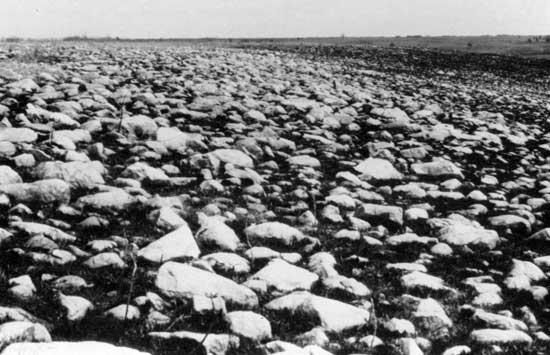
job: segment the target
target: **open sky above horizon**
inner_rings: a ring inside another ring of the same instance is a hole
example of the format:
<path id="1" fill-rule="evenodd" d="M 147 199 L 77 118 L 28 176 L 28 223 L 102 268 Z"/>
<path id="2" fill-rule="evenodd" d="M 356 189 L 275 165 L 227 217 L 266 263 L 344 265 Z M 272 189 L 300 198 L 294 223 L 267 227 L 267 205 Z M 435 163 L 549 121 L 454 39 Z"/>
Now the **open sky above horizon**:
<path id="1" fill-rule="evenodd" d="M 0 0 L 0 37 L 15 36 L 33 38 L 58 38 L 72 35 L 103 36 L 117 36 L 125 38 L 168 38 L 225 37 L 289 37 L 350 36 L 440 35 L 493 35 L 497 34 L 538 35 L 550 34 L 550 0 L 307 0 L 44 0 Z"/>

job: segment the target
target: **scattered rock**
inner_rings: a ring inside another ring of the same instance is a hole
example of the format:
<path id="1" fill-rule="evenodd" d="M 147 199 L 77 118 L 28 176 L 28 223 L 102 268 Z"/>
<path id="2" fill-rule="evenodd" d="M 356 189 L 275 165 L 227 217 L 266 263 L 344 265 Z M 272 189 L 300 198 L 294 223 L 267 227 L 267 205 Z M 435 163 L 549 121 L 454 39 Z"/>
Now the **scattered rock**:
<path id="1" fill-rule="evenodd" d="M 368 311 L 339 301 L 314 295 L 305 291 L 299 291 L 275 299 L 264 306 L 267 310 L 275 312 L 288 312 L 301 322 L 308 321 L 312 321 L 329 331 L 338 333 L 342 331 L 359 327 L 364 325 L 368 322 L 370 315 Z"/>
<path id="2" fill-rule="evenodd" d="M 184 264 L 173 262 L 167 262 L 160 267 L 155 283 L 158 289 L 163 293 L 170 297 L 175 297 L 190 298 L 195 295 L 206 296 L 220 296 L 228 303 L 249 309 L 258 306 L 258 299 L 256 295 L 253 291 L 230 280 L 221 276 Z"/>
<path id="3" fill-rule="evenodd" d="M 264 317 L 256 313 L 248 311 L 234 311 L 227 314 L 225 319 L 229 326 L 230 331 L 234 334 L 249 339 L 253 341 L 260 342 L 271 338 L 271 326 L 268 320 Z"/>
<path id="4" fill-rule="evenodd" d="M 16 343 L 9 346 L 2 352 L 2 355 L 19 355 L 23 354 L 30 355 L 68 355 L 73 354 L 88 355 L 101 354 L 124 355 L 150 355 L 149 353 L 143 352 L 125 347 L 118 347 L 107 343 L 91 341 L 73 342 L 59 342 L 42 343 Z"/>
<path id="5" fill-rule="evenodd" d="M 137 256 L 140 258 L 152 263 L 161 263 L 175 259 L 190 258 L 197 258 L 200 254 L 200 250 L 196 243 L 191 230 L 190 229 L 187 224 L 183 224 L 177 229 L 169 233 L 139 250 Z"/>

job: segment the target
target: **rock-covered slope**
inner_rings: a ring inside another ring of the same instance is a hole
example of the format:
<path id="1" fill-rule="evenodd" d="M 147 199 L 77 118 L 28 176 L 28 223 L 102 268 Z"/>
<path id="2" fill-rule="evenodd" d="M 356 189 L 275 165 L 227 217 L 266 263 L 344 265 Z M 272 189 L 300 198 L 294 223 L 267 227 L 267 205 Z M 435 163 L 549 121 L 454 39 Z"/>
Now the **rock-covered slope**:
<path id="1" fill-rule="evenodd" d="M 384 66 L 350 58 L 314 59 L 293 53 L 245 49 L 190 48 L 162 45 L 35 45 L 1 49 L 0 90 L 0 348 L 1 354 L 139 353 L 272 354 L 391 354 L 544 353 L 549 345 L 548 272 L 550 268 L 550 144 L 548 92 L 542 84 L 460 69 L 397 73 Z M 43 53 L 30 58 L 44 63 L 23 64 L 29 53 Z"/>

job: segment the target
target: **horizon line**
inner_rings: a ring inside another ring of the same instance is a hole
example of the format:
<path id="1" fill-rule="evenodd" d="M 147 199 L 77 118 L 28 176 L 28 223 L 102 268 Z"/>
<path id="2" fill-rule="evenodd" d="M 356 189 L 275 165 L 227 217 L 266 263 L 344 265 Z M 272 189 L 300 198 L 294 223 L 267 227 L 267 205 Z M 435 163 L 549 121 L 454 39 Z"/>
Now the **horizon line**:
<path id="1" fill-rule="evenodd" d="M 428 38 L 445 37 L 465 37 L 469 38 L 484 37 L 541 37 L 550 36 L 550 33 L 544 34 L 477 34 L 473 35 L 455 34 L 447 34 L 425 35 L 420 34 L 386 35 L 358 35 L 360 36 L 342 34 L 337 36 L 259 36 L 229 37 L 215 36 L 193 37 L 124 37 L 108 35 L 101 36 L 75 35 L 71 35 L 60 37 L 31 37 L 12 35 L 0 37 L 0 41 L 10 40 L 9 39 L 46 41 L 51 40 L 99 40 L 139 41 L 152 40 L 261 40 L 276 39 L 280 40 L 285 39 L 342 39 L 340 38 L 355 39 L 382 38 L 420 38 L 424 37 Z"/>

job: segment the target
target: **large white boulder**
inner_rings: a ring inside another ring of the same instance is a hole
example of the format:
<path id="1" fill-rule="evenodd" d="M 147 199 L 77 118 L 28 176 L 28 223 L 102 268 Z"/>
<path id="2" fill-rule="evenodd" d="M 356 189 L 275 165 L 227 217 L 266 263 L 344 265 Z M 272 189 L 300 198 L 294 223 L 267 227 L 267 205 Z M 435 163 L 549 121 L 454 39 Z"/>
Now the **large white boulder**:
<path id="1" fill-rule="evenodd" d="M 191 299 L 195 295 L 210 297 L 219 296 L 223 298 L 227 303 L 248 309 L 258 306 L 258 297 L 253 291 L 246 287 L 238 284 L 231 280 L 222 276 L 185 264 L 174 262 L 166 262 L 159 269 L 155 282 L 156 286 L 161 292 L 170 297 L 179 297 Z"/>
<path id="2" fill-rule="evenodd" d="M 0 355 L 76 355 L 95 355 L 99 354 L 110 355 L 150 355 L 150 353 L 143 352 L 125 347 L 118 347 L 108 343 L 92 341 L 85 341 L 81 342 L 61 342 L 39 343 L 14 343 L 7 347 Z"/>
<path id="3" fill-rule="evenodd" d="M 375 181 L 382 181 L 401 180 L 403 177 L 401 173 L 392 165 L 392 163 L 384 159 L 374 158 L 368 158 L 353 168 L 361 174 L 361 178 L 368 181 L 374 180 Z"/>
<path id="4" fill-rule="evenodd" d="M 138 257 L 153 263 L 161 263 L 175 259 L 186 258 L 197 258 L 200 254 L 200 250 L 188 225 L 184 224 L 177 229 L 169 233 L 138 251 Z"/>
<path id="5" fill-rule="evenodd" d="M 300 322 L 305 318 L 308 320 L 319 322 L 322 327 L 329 331 L 338 333 L 347 330 L 363 326 L 369 321 L 370 314 L 367 310 L 336 300 L 314 295 L 306 291 L 299 291 L 283 296 L 272 301 L 265 305 L 265 309 L 275 312 L 290 312 L 293 316 L 296 322 Z"/>

